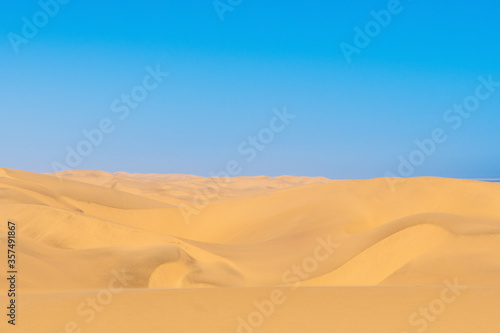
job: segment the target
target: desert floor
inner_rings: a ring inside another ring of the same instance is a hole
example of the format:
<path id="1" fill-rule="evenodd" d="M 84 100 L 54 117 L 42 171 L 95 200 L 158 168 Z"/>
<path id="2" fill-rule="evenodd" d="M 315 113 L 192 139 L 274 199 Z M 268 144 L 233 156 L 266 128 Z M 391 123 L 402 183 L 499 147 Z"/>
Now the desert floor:
<path id="1" fill-rule="evenodd" d="M 0 275 L 1 332 L 177 332 L 181 333 L 330 332 L 408 333 L 413 332 L 500 332 L 500 183 L 440 178 L 379 179 L 338 181 L 324 178 L 290 177 L 242 177 L 213 179 L 186 175 L 143 175 L 94 171 L 67 171 L 54 174 L 40 174 L 0 168 Z M 8 220 L 16 223 L 16 326 L 7 324 L 9 282 L 7 273 Z"/>

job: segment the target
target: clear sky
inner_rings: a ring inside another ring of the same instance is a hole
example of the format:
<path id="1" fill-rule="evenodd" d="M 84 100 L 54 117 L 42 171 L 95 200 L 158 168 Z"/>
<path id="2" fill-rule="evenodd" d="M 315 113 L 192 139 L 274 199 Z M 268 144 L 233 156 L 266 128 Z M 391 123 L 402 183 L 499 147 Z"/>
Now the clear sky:
<path id="1" fill-rule="evenodd" d="M 56 6 L 53 0 L 35 1 L 1 1 L 0 6 L 0 134 L 0 166 L 38 172 L 52 172 L 57 165 L 70 168 L 147 173 L 184 173 L 204 176 L 226 169 L 229 161 L 236 161 L 239 175 L 283 175 L 325 176 L 331 178 L 372 178 L 389 174 L 405 176 L 500 177 L 500 83 L 500 36 L 499 3 L 494 1 L 378 1 L 274 1 L 264 0 L 179 1 L 64 1 Z M 285 109 L 295 117 L 282 120 L 274 118 Z M 455 111 L 452 106 L 464 103 L 473 111 Z M 93 144 L 83 133 L 94 133 Z M 157 70 L 156 79 L 149 74 Z"/>

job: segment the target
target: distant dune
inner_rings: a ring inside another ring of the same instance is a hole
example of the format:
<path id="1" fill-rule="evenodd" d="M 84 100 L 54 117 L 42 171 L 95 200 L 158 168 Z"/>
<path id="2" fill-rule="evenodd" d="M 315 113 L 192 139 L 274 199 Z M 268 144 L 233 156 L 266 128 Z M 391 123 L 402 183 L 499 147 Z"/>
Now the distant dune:
<path id="1" fill-rule="evenodd" d="M 405 179 L 392 188 L 386 179 L 336 181 L 323 178 L 293 177 L 243 177 L 216 179 L 185 175 L 130 174 L 125 172 L 112 174 L 100 171 L 68 171 L 55 174 L 39 174 L 0 168 L 0 253 L 6 252 L 7 220 L 17 223 L 19 284 L 19 324 L 14 329 L 2 318 L 1 331 L 32 332 L 85 332 L 367 332 L 500 332 L 500 183 L 427 177 Z M 0 279 L 0 302 L 7 304 L 8 281 Z M 97 294 L 98 305 L 94 308 L 84 303 Z M 428 318 L 419 311 L 425 306 L 432 307 Z M 6 259 L 1 258 L 1 270 L 4 275 Z M 447 295 L 442 288 L 451 288 Z M 447 307 L 437 310 L 437 304 Z"/>

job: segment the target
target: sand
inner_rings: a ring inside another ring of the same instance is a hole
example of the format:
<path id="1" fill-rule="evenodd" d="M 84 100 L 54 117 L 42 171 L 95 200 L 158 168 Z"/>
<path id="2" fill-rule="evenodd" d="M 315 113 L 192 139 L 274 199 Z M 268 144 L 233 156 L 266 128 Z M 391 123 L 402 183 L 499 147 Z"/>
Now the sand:
<path id="1" fill-rule="evenodd" d="M 274 332 L 500 332 L 500 184 L 478 181 L 425 177 L 404 179 L 391 187 L 392 181 L 385 178 L 343 181 L 306 177 L 242 177 L 214 179 L 187 175 L 130 174 L 123 172 L 112 174 L 99 171 L 67 171 L 54 174 L 40 174 L 0 168 L 0 254 L 0 272 L 1 332 Z M 7 325 L 8 283 L 6 277 L 7 223 L 10 219 L 17 225 L 17 317 L 15 326 Z"/>

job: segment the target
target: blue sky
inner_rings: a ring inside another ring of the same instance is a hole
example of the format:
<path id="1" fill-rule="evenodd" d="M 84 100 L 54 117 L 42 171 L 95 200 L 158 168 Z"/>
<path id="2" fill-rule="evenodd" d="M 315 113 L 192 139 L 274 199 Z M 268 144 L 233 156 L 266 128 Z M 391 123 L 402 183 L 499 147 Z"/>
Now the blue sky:
<path id="1" fill-rule="evenodd" d="M 500 81 L 500 35 L 499 4 L 489 1 L 374 1 L 335 1 L 297 2 L 220 0 L 218 8 L 232 9 L 218 13 L 212 1 L 111 1 L 105 2 L 72 0 L 55 8 L 52 0 L 42 1 L 4 2 L 0 3 L 0 101 L 1 123 L 0 166 L 37 172 L 53 172 L 55 163 L 69 168 L 148 173 L 184 173 L 205 176 L 225 169 L 228 161 L 239 162 L 238 175 L 270 175 L 325 176 L 331 178 L 369 178 L 387 175 L 499 178 L 500 165 L 500 89 L 490 92 L 488 97 L 455 129 L 456 122 L 444 119 L 447 110 L 474 95 L 482 77 Z M 149 72 L 146 68 L 170 73 L 122 120 L 110 105 L 142 84 Z M 77 153 L 87 139 L 82 132 L 95 130 L 103 119 L 110 119 L 114 130 L 92 144 L 90 153 L 71 165 L 67 163 L 68 147 Z M 364 32 L 375 20 L 372 11 L 391 14 L 389 24 L 376 23 L 368 41 L 347 59 L 340 46 L 342 42 L 355 47 L 355 26 Z M 273 138 L 253 149 L 248 137 L 266 134 L 276 111 L 285 109 L 295 116 L 282 131 L 273 132 Z M 434 129 L 442 129 L 447 139 L 426 153 L 414 141 L 428 142 Z M 240 152 L 255 149 L 254 159 Z M 25 26 L 27 22 L 35 26 L 36 34 Z M 388 8 L 398 8 L 392 14 Z"/>

